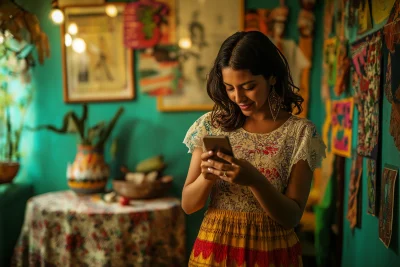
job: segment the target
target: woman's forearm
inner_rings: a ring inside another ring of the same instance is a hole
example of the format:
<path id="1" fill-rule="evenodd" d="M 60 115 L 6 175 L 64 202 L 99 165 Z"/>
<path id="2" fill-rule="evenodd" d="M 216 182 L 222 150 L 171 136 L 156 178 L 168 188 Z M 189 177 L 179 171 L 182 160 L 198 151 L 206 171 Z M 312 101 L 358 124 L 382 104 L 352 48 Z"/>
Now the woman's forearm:
<path id="1" fill-rule="evenodd" d="M 302 216 L 302 212 L 298 204 L 293 200 L 284 195 L 274 188 L 274 187 L 265 177 L 261 177 L 263 178 L 258 179 L 256 183 L 249 187 L 258 201 L 268 215 L 270 217 L 277 222 L 286 228 L 292 228 L 296 226 L 299 222 Z"/>
<path id="2" fill-rule="evenodd" d="M 205 206 L 213 185 L 216 182 L 213 180 L 206 180 L 201 173 L 200 176 L 193 182 L 185 186 L 182 193 L 182 208 L 186 214 L 190 214 L 195 212 L 201 209 Z"/>

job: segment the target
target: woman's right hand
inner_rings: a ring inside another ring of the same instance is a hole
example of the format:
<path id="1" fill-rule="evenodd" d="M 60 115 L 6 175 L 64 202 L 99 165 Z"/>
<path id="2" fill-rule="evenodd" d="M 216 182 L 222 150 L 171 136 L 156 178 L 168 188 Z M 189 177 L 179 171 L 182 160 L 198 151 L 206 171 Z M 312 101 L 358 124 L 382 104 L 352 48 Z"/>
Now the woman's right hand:
<path id="1" fill-rule="evenodd" d="M 206 180 L 209 180 L 214 181 L 219 178 L 219 177 L 211 173 L 210 173 L 209 169 L 211 166 L 208 160 L 214 155 L 214 152 L 212 151 L 206 151 L 201 154 L 201 172 L 203 176 Z"/>

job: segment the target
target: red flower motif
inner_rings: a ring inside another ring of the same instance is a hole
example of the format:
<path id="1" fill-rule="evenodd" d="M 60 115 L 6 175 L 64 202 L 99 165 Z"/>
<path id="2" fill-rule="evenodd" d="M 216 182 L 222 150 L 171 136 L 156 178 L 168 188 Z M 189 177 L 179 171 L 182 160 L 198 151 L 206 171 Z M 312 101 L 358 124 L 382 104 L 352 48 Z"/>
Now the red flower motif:
<path id="1" fill-rule="evenodd" d="M 262 151 L 262 153 L 265 155 L 269 155 L 273 156 L 274 155 L 278 152 L 278 148 L 272 146 L 269 146 L 265 147 Z"/>

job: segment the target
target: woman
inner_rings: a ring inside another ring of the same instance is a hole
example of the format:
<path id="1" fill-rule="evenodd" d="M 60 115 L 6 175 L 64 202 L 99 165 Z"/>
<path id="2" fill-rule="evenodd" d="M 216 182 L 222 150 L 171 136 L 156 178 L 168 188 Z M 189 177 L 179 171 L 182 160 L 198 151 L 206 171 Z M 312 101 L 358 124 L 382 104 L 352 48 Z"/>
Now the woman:
<path id="1" fill-rule="evenodd" d="M 293 84 L 287 61 L 277 47 L 262 32 L 237 32 L 227 39 L 222 45 L 209 75 L 207 83 L 208 94 L 215 103 L 213 111 L 202 116 L 190 127 L 184 140 L 192 155 L 187 177 L 182 194 L 182 207 L 188 215 L 203 208 L 210 193 L 211 200 L 190 257 L 189 266 L 302 266 L 300 243 L 293 229 L 300 222 L 309 194 L 313 171 L 317 164 L 325 153 L 325 146 L 316 131 L 314 124 L 305 119 L 301 119 L 291 114 L 296 108 L 300 112 L 303 99 L 294 92 L 298 90 Z M 202 138 L 206 135 L 225 135 L 229 137 L 235 157 L 231 157 L 215 151 L 202 151 Z M 225 164 L 210 160 L 213 153 L 229 162 Z M 203 177 L 208 173 L 216 174 L 218 178 L 209 181 Z"/>

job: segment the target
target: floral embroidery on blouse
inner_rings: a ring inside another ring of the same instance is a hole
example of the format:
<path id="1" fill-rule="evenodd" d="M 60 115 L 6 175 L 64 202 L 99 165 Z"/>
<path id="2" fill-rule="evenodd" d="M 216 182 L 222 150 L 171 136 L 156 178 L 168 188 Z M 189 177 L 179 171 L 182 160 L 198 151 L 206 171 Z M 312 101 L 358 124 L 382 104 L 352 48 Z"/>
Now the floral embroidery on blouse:
<path id="1" fill-rule="evenodd" d="M 247 132 L 243 127 L 231 132 L 225 132 L 218 128 L 213 127 L 211 123 L 211 111 L 198 118 L 189 129 L 185 137 L 183 142 L 188 148 L 191 154 L 196 147 L 202 148 L 202 138 L 206 135 L 225 135 L 229 137 L 235 157 L 245 159 L 258 169 L 275 188 L 283 193 L 287 186 L 291 170 L 294 165 L 301 160 L 306 161 L 310 167 L 311 171 L 315 169 L 325 155 L 325 145 L 318 134 L 314 124 L 309 120 L 291 116 L 285 123 L 275 130 L 269 133 L 260 134 Z M 248 187 L 229 183 L 222 180 L 218 180 L 212 189 L 210 207 L 222 209 L 246 212 L 263 212 L 262 208 Z"/>

